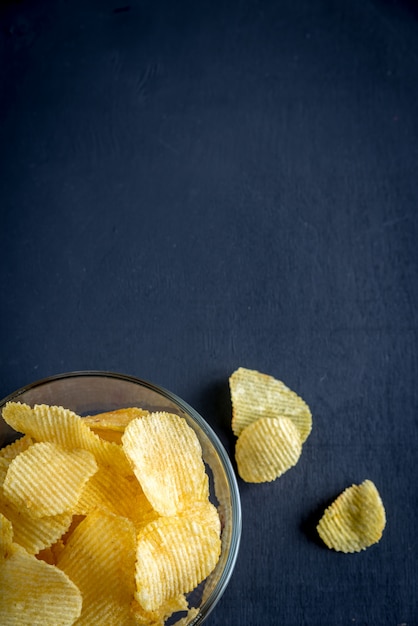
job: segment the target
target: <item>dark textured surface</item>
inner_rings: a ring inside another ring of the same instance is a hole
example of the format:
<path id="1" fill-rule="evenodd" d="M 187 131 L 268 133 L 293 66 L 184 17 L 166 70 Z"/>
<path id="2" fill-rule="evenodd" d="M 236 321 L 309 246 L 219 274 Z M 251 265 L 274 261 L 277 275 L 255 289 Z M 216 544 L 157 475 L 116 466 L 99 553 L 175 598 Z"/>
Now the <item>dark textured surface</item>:
<path id="1" fill-rule="evenodd" d="M 0 5 L 1 266 L 0 396 L 47 375 L 78 369 L 108 369 L 146 378 L 175 392 L 203 413 L 233 456 L 227 377 L 238 366 L 255 368 L 278 377 L 302 395 L 312 408 L 315 423 L 298 465 L 273 484 L 256 486 L 240 483 L 243 511 L 242 548 L 230 586 L 207 622 L 209 626 L 411 626 L 418 623 L 417 575 L 417 382 L 418 14 L 415 2 L 364 0 L 187 2 L 92 0 L 33 2 L 24 0 Z M 314 529 L 322 508 L 346 486 L 366 478 L 374 480 L 386 506 L 388 523 L 381 543 L 358 555 L 342 555 L 326 550 L 317 540 Z"/>

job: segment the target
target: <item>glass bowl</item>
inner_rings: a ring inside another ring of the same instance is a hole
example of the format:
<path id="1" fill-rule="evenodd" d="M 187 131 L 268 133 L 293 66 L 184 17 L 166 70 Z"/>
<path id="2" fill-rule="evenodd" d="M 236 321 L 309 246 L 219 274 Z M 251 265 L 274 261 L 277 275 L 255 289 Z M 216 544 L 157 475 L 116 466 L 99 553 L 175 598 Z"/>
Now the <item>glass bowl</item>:
<path id="1" fill-rule="evenodd" d="M 31 406 L 38 404 L 58 405 L 72 410 L 81 416 L 135 406 L 152 411 L 165 411 L 178 414 L 185 419 L 195 432 L 202 447 L 203 457 L 209 477 L 210 487 L 210 499 L 217 507 L 221 521 L 222 531 L 222 545 L 220 558 L 214 571 L 193 591 L 187 596 L 191 607 L 198 607 L 198 613 L 188 622 L 188 626 L 196 626 L 204 621 L 219 601 L 231 577 L 238 553 L 241 533 L 241 510 L 238 486 L 232 466 L 225 450 L 217 435 L 201 416 L 185 402 L 169 391 L 145 381 L 129 376 L 111 372 L 95 371 L 77 371 L 62 374 L 43 379 L 21 388 L 0 401 L 0 413 L 6 402 L 12 401 L 25 403 Z M 0 448 L 17 439 L 18 434 L 0 418 Z M 166 621 L 167 626 L 176 622 L 183 614 L 177 614 Z"/>

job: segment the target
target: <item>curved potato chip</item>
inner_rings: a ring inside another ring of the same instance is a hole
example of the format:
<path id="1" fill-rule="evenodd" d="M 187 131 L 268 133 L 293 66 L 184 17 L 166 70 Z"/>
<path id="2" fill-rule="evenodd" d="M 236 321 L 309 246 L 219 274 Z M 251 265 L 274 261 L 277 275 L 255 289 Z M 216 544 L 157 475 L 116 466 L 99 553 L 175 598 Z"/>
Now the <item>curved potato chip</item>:
<path id="1" fill-rule="evenodd" d="M 299 432 L 293 422 L 289 418 L 260 418 L 246 427 L 241 433 L 236 442 L 235 456 L 239 475 L 247 482 L 256 483 L 273 481 L 297 463 L 302 449 Z"/>
<path id="2" fill-rule="evenodd" d="M 122 438 L 123 449 L 132 463 L 134 472 L 140 483 L 147 498 L 155 510 L 162 515 L 173 515 L 184 506 L 184 501 L 196 498 L 196 494 L 206 494 L 207 476 L 202 457 L 202 450 L 197 436 L 185 419 L 171 413 L 157 412 L 131 421 L 126 428 Z"/>
<path id="3" fill-rule="evenodd" d="M 281 381 L 257 371 L 239 367 L 230 377 L 229 381 L 232 405 L 232 430 L 238 437 L 244 428 L 261 417 L 286 417 L 292 420 L 299 431 L 301 443 L 306 440 L 311 431 L 312 425 L 312 416 L 309 407 L 296 393 L 291 390 Z"/>
<path id="4" fill-rule="evenodd" d="M 378 542 L 381 537 L 386 524 L 386 516 L 383 504 L 378 491 L 373 482 L 365 479 L 360 485 L 353 485 L 344 490 L 325 511 L 317 526 L 317 532 L 328 548 L 347 553 L 359 552 Z"/>
<path id="5" fill-rule="evenodd" d="M 84 485 L 93 473 L 97 471 L 97 464 L 93 455 L 85 450 L 76 450 L 68 451 L 55 444 L 46 442 L 41 442 L 34 444 L 11 461 L 3 485 L 4 494 L 12 503 L 28 512 L 35 517 L 40 517 L 60 514 L 71 509 L 76 503 Z"/>
<path id="6" fill-rule="evenodd" d="M 40 518 L 36 518 L 29 514 L 27 510 L 22 510 L 7 500 L 0 488 L 0 511 L 12 522 L 14 542 L 22 546 L 29 554 L 37 554 L 39 551 L 49 547 L 61 537 L 68 529 L 71 523 L 72 516 L 70 511 L 54 516 L 45 516 Z"/>
<path id="7" fill-rule="evenodd" d="M 35 405 L 32 409 L 29 405 L 17 402 L 7 402 L 3 409 L 2 414 L 7 424 L 16 430 L 30 436 L 37 441 L 56 443 L 67 449 L 83 449 L 92 453 L 99 462 L 113 464 L 117 463 L 122 471 L 126 474 L 131 474 L 131 468 L 120 446 L 102 439 L 91 430 L 81 417 L 72 411 L 59 406 Z"/>
<path id="8" fill-rule="evenodd" d="M 82 613 L 76 625 L 106 624 L 108 626 L 130 625 L 135 623 L 130 604 L 134 600 L 135 582 L 134 578 L 136 534 L 133 524 L 128 519 L 102 511 L 95 511 L 87 516 L 75 529 L 58 558 L 57 566 L 71 578 L 80 590 L 83 598 Z"/>
<path id="9" fill-rule="evenodd" d="M 23 623 L 33 626 L 69 626 L 75 622 L 81 611 L 82 600 L 80 592 L 76 586 L 65 573 L 27 553 L 25 549 L 13 542 L 9 547 L 6 555 L 0 556 L 0 587 L 2 595 L 1 608 L 1 623 L 5 626 L 19 626 Z"/>
<path id="10" fill-rule="evenodd" d="M 136 580 L 137 590 L 135 596 L 137 600 L 146 611 L 155 611 L 172 597 L 191 591 L 212 572 L 219 558 L 221 546 L 220 537 L 210 528 L 181 517 L 161 517 L 148 525 L 138 534 L 136 570 Z"/>
<path id="11" fill-rule="evenodd" d="M 129 407 L 106 412 L 94 415 L 84 417 L 83 421 L 88 425 L 91 430 L 103 439 L 120 444 L 122 435 L 126 427 L 132 419 L 149 414 L 149 411 L 135 407 Z"/>

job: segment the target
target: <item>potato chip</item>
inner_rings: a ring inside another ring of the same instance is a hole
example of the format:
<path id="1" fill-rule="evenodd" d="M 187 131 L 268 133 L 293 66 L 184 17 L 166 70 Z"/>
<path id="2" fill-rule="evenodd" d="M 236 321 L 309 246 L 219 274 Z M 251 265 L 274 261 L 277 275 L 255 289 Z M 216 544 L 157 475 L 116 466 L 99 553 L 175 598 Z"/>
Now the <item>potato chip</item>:
<path id="1" fill-rule="evenodd" d="M 35 517 L 51 516 L 63 513 L 71 509 L 76 503 L 84 485 L 97 469 L 97 464 L 93 455 L 85 450 L 65 450 L 60 446 L 46 441 L 34 444 L 15 458 L 10 464 L 3 485 L 4 494 L 10 502 L 23 509 L 27 509 L 29 513 Z"/>
<path id="2" fill-rule="evenodd" d="M 67 574 L 80 590 L 83 598 L 82 613 L 76 625 L 106 624 L 108 626 L 135 625 L 135 618 L 130 606 L 134 598 L 135 584 L 134 580 L 136 535 L 133 523 L 125 518 L 102 511 L 95 511 L 87 516 L 75 529 L 58 559 L 57 567 Z"/>
<path id="3" fill-rule="evenodd" d="M 386 513 L 379 493 L 373 482 L 365 479 L 360 485 L 353 485 L 344 490 L 325 511 L 317 527 L 318 534 L 327 546 L 329 548 L 346 553 L 352 553 L 361 551 L 378 542 L 381 537 L 386 524 Z"/>
<path id="4" fill-rule="evenodd" d="M 92 432 L 82 418 L 72 411 L 59 406 L 36 405 L 32 408 L 26 404 L 15 402 L 8 402 L 3 409 L 3 418 L 13 429 L 28 435 L 37 441 L 56 443 L 69 450 L 78 449 L 83 449 L 92 453 L 98 462 L 118 464 L 121 470 L 126 474 L 131 474 L 131 468 L 120 446 L 116 444 L 102 440 L 99 436 Z"/>
<path id="5" fill-rule="evenodd" d="M 208 527 L 182 517 L 162 517 L 147 525 L 138 535 L 136 570 L 136 599 L 146 611 L 155 611 L 169 599 L 181 593 L 186 593 L 192 590 L 211 573 L 219 559 L 221 544 L 218 534 Z"/>
<path id="6" fill-rule="evenodd" d="M 9 537 L 5 539 L 4 548 L 0 553 L 0 587 L 2 595 L 1 606 L 1 626 L 20 626 L 24 623 L 33 626 L 65 626 L 73 624 L 81 612 L 82 599 L 80 592 L 76 586 L 65 573 L 27 553 L 25 549 L 10 540 L 10 532 L 6 530 Z M 4 540 L 5 536 L 4 528 L 11 528 L 11 523 L 4 522 L 5 518 L 0 514 L 0 537 Z"/>
<path id="7" fill-rule="evenodd" d="M 232 405 L 232 429 L 237 438 L 244 428 L 261 417 L 286 417 L 292 420 L 299 431 L 302 445 L 307 438 L 312 428 L 312 416 L 309 407 L 296 393 L 291 390 L 281 381 L 257 371 L 239 367 L 230 377 L 229 381 Z"/>
<path id="8" fill-rule="evenodd" d="M 29 514 L 26 508 L 23 510 L 8 501 L 0 488 L 0 512 L 4 514 L 11 522 L 13 526 L 13 531 L 14 541 L 26 549 L 29 554 L 35 554 L 55 543 L 68 529 L 71 523 L 72 516 L 70 511 L 54 516 L 45 516 L 40 518 L 36 518 Z"/>
<path id="9" fill-rule="evenodd" d="M 202 457 L 202 451 L 198 438 L 185 419 L 171 413 L 157 412 L 134 420 L 129 423 L 122 438 L 123 449 L 132 463 L 133 470 L 139 481 L 147 498 L 155 510 L 162 515 L 173 515 L 184 506 L 185 501 L 195 498 L 197 494 L 206 494 L 207 477 Z"/>
<path id="10" fill-rule="evenodd" d="M 91 430 L 103 439 L 120 444 L 122 435 L 126 427 L 130 421 L 135 418 L 150 414 L 149 411 L 135 407 L 130 407 L 102 413 L 90 416 L 84 417 L 83 421 L 88 425 Z"/>
<path id="11" fill-rule="evenodd" d="M 260 418 L 246 427 L 241 433 L 236 442 L 235 456 L 239 475 L 247 482 L 256 483 L 273 481 L 297 463 L 301 454 L 302 448 L 298 429 L 289 418 L 279 418 Z"/>
<path id="12" fill-rule="evenodd" d="M 37 519 L 30 515 L 26 507 L 22 508 L 18 507 L 6 498 L 2 486 L 12 459 L 4 457 L 0 457 L 0 512 L 10 520 L 13 526 L 14 541 L 26 549 L 28 553 L 35 554 L 53 544 L 68 528 L 71 522 L 71 513 L 69 512 L 54 516 L 46 516 Z"/>

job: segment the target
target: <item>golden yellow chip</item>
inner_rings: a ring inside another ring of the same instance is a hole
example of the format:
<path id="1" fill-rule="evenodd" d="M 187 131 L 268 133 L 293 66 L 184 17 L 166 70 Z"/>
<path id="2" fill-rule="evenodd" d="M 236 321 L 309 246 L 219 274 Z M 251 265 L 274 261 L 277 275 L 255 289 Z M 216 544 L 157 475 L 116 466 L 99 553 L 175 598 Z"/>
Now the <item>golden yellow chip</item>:
<path id="1" fill-rule="evenodd" d="M 386 516 L 384 507 L 378 491 L 373 482 L 366 480 L 359 485 L 353 485 L 341 493 L 337 498 L 325 511 L 317 527 L 318 534 L 327 546 L 329 548 L 346 553 L 358 552 L 378 542 L 381 537 L 386 524 Z"/>
<path id="2" fill-rule="evenodd" d="M 80 590 L 83 598 L 82 614 L 77 622 L 77 626 L 97 624 L 112 626 L 135 624 L 131 604 L 134 599 L 135 583 L 134 579 L 135 563 L 136 533 L 132 522 L 125 518 L 102 511 L 95 511 L 86 517 L 73 532 L 58 559 L 57 567 L 64 571 Z"/>
<path id="3" fill-rule="evenodd" d="M 60 538 L 68 529 L 71 523 L 72 516 L 70 511 L 54 516 L 45 516 L 40 518 L 36 518 L 29 514 L 26 508 L 22 510 L 11 503 L 6 498 L 0 489 L 0 512 L 4 514 L 11 522 L 13 526 L 13 531 L 14 541 L 26 549 L 27 553 L 34 554 L 50 546 Z"/>
<path id="4" fill-rule="evenodd" d="M 230 377 L 229 381 L 232 406 L 232 429 L 235 435 L 239 436 L 245 427 L 262 417 L 286 417 L 292 420 L 299 431 L 302 445 L 312 430 L 312 416 L 309 407 L 296 393 L 291 390 L 281 381 L 257 371 L 239 367 Z"/>
<path id="5" fill-rule="evenodd" d="M 97 469 L 97 464 L 93 455 L 85 450 L 75 450 L 69 451 L 56 444 L 45 442 L 40 442 L 33 445 L 13 459 L 10 464 L 3 485 L 4 494 L 8 500 L 23 510 L 27 509 L 29 513 L 35 517 L 40 517 L 60 514 L 70 510 L 76 503 L 84 485 Z"/>
<path id="6" fill-rule="evenodd" d="M 273 481 L 297 463 L 301 453 L 302 447 L 298 429 L 289 418 L 260 418 L 246 427 L 241 433 L 236 442 L 235 455 L 239 475 L 247 482 L 258 483 Z"/>
<path id="7" fill-rule="evenodd" d="M 197 497 L 196 494 L 207 494 L 207 477 L 202 457 L 202 451 L 198 438 L 185 419 L 170 413 L 158 412 L 130 421 L 122 437 L 123 448 L 127 456 L 131 460 L 134 472 L 140 483 L 147 498 L 155 510 L 162 515 L 173 515 L 183 507 L 185 502 Z"/>
<path id="8" fill-rule="evenodd" d="M 149 411 L 135 407 L 129 407 L 85 417 L 83 421 L 88 425 L 91 430 L 103 439 L 121 444 L 121 437 L 126 427 L 130 421 L 135 418 L 150 414 Z"/>
<path id="9" fill-rule="evenodd" d="M 1 623 L 10 626 L 25 624 L 33 626 L 71 626 L 81 613 L 82 598 L 80 592 L 74 583 L 61 571 L 27 553 L 25 549 L 10 540 L 6 548 L 0 555 Z M 0 529 L 9 526 L 4 521 L 4 517 L 0 515 Z M 0 535 L 4 540 L 5 535 L 4 531 L 0 530 Z"/>
<path id="10" fill-rule="evenodd" d="M 26 549 L 28 553 L 35 554 L 53 544 L 68 528 L 71 522 L 71 513 L 67 512 L 54 516 L 44 516 L 41 518 L 35 518 L 28 511 L 26 507 L 19 507 L 14 504 L 6 497 L 2 486 L 11 462 L 14 459 L 0 457 L 0 512 L 8 518 L 11 522 L 13 527 L 14 541 Z"/>
<path id="11" fill-rule="evenodd" d="M 191 591 L 213 571 L 219 558 L 221 546 L 220 537 L 210 528 L 181 517 L 162 517 L 147 525 L 138 535 L 136 570 L 136 599 L 146 611 L 155 611 L 172 597 Z"/>
<path id="12" fill-rule="evenodd" d="M 115 443 L 102 440 L 99 436 L 92 432 L 82 418 L 72 411 L 59 406 L 36 405 L 32 408 L 26 404 L 15 402 L 8 402 L 3 409 L 3 418 L 13 429 L 28 435 L 39 442 L 50 442 L 58 444 L 68 450 L 83 449 L 92 453 L 98 462 L 107 463 L 118 463 L 120 470 L 127 474 L 131 473 L 131 469 L 121 447 Z"/>

